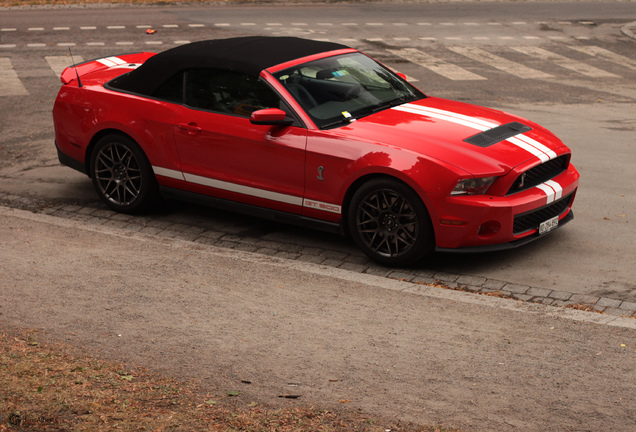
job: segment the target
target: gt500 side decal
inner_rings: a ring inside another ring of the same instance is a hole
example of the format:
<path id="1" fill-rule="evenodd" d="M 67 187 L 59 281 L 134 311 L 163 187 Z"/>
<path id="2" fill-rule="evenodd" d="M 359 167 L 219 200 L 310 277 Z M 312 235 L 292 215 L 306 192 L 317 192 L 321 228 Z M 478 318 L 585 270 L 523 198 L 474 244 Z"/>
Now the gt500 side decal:
<path id="1" fill-rule="evenodd" d="M 211 187 L 222 190 L 239 193 L 244 195 L 267 199 L 272 201 L 284 203 L 339 214 L 341 213 L 341 206 L 333 204 L 309 200 L 299 197 L 270 191 L 218 180 L 155 166 L 152 166 L 153 170 L 155 174 L 196 184 Z"/>
<path id="2" fill-rule="evenodd" d="M 340 214 L 341 212 L 341 207 L 337 205 L 327 203 L 308 200 L 304 200 L 303 205 L 304 207 L 316 209 L 325 211 L 333 213 Z"/>

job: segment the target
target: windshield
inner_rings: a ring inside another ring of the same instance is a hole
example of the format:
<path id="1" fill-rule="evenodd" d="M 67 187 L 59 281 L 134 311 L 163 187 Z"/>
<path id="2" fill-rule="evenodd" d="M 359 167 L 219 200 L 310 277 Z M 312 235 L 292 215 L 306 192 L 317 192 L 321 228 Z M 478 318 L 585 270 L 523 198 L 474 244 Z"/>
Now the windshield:
<path id="1" fill-rule="evenodd" d="M 318 60 L 284 70 L 274 75 L 285 87 L 309 115 L 317 126 L 323 129 L 342 125 L 390 107 L 427 97 L 421 92 L 389 70 L 362 53 L 352 53 Z"/>

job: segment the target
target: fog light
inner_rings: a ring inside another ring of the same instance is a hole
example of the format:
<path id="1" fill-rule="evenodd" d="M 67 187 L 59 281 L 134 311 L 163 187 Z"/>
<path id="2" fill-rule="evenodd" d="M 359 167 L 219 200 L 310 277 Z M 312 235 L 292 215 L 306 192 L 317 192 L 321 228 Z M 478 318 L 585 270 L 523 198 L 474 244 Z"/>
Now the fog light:
<path id="1" fill-rule="evenodd" d="M 480 226 L 478 232 L 478 236 L 482 238 L 490 238 L 497 234 L 501 229 L 501 224 L 496 221 L 490 221 L 485 223 Z"/>

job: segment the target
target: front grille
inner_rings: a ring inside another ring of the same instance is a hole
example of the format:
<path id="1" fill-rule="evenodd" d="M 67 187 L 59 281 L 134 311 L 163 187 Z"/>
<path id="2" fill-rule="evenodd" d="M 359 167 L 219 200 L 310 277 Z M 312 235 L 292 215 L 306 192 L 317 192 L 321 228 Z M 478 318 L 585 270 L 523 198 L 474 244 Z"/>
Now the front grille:
<path id="1" fill-rule="evenodd" d="M 538 228 L 540 224 L 556 216 L 561 216 L 570 205 L 574 195 L 573 192 L 567 196 L 560 199 L 550 204 L 535 210 L 514 216 L 513 234 L 516 235 Z"/>
<path id="2" fill-rule="evenodd" d="M 566 154 L 539 165 L 521 174 L 515 181 L 509 190 L 507 194 L 508 195 L 528 189 L 538 185 L 557 176 L 566 170 L 569 164 L 570 155 Z"/>

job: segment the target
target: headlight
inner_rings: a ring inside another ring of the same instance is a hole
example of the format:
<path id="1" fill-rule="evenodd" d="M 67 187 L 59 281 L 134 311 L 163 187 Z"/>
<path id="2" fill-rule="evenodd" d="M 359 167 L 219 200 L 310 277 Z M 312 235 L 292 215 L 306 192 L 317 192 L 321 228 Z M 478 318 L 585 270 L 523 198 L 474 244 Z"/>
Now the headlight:
<path id="1" fill-rule="evenodd" d="M 485 194 L 490 187 L 495 181 L 497 177 L 484 177 L 482 178 L 475 178 L 460 180 L 451 193 L 452 196 L 463 195 L 474 195 Z"/>

